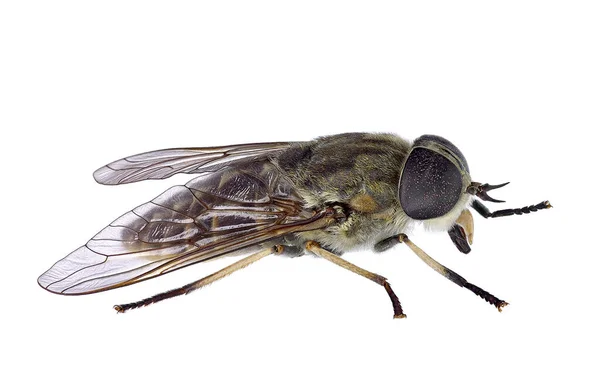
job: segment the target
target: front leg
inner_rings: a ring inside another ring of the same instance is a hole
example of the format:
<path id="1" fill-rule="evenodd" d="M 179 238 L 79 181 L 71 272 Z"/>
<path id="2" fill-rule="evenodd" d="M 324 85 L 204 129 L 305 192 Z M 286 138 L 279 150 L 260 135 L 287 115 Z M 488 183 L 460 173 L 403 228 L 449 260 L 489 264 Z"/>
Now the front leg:
<path id="1" fill-rule="evenodd" d="M 436 261 L 416 245 L 404 234 L 399 234 L 399 235 L 384 239 L 376 244 L 374 248 L 376 252 L 386 251 L 397 244 L 404 243 L 429 266 L 436 271 L 459 286 L 466 288 L 496 307 L 501 312 L 503 307 L 509 304 L 508 303 L 496 297 L 490 293 L 473 284 L 469 283 L 466 279 L 459 275 L 455 272 Z"/>

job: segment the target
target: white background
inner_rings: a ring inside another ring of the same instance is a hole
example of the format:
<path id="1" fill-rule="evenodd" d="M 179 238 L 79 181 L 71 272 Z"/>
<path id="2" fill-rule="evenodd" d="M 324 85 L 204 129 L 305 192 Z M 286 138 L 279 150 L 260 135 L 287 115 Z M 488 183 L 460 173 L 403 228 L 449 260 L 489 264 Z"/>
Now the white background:
<path id="1" fill-rule="evenodd" d="M 598 385 L 598 301 L 597 184 L 600 70 L 598 8 L 596 2 L 513 1 L 321 2 L 261 1 L 176 2 L 84 1 L 3 2 L 0 11 L 0 126 L 2 130 L 2 314 L 2 379 L 14 381 L 9 385 L 201 385 L 205 386 L 434 385 Z M 45 292 L 35 283 L 38 275 L 120 215 L 190 176 L 118 187 L 97 186 L 90 175 L 97 168 L 118 158 L 153 149 L 267 141 L 306 140 L 321 135 L 355 131 L 388 131 L 411 139 L 427 132 L 442 135 L 456 144 L 467 156 L 474 180 L 492 183 L 511 181 L 509 186 L 493 193 L 512 208 L 550 200 L 556 208 L 533 215 L 487 220 L 477 217 L 473 253 L 460 255 L 445 233 L 430 234 L 418 229 L 411 238 L 427 252 L 474 283 L 510 302 L 503 313 L 435 273 L 402 245 L 380 256 L 367 251 L 345 255 L 349 261 L 388 277 L 409 318 L 393 321 L 390 301 L 381 287 L 319 259 L 270 257 L 199 292 L 119 316 L 111 308 L 112 304 L 134 301 L 202 277 L 231 261 L 206 263 L 134 286 L 86 297 L 62 297 Z"/>

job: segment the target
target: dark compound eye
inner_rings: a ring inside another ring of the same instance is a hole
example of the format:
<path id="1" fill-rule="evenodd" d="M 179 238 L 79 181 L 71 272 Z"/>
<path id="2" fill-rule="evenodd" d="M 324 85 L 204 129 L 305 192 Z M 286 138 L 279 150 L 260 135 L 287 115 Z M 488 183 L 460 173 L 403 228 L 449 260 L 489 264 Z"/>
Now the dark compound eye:
<path id="1" fill-rule="evenodd" d="M 449 159 L 438 153 L 428 149 L 416 147 L 412 150 L 405 164 L 399 186 L 399 197 L 401 205 L 406 214 L 413 219 L 422 220 L 436 218 L 444 215 L 450 211 L 459 200 L 462 190 L 463 183 L 460 171 Z"/>

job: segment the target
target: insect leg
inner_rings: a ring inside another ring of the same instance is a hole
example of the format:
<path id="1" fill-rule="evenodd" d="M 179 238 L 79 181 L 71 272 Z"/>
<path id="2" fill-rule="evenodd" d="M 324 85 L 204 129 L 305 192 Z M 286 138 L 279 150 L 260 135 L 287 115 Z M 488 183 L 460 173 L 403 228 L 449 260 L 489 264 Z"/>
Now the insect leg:
<path id="1" fill-rule="evenodd" d="M 497 308 L 501 312 L 503 307 L 509 304 L 508 303 L 498 298 L 477 286 L 470 283 L 464 278 L 441 264 L 435 260 L 417 246 L 404 234 L 399 234 L 397 238 L 399 242 L 403 242 L 418 256 L 433 269 L 459 286 L 467 288 L 480 297 Z"/>
<path id="2" fill-rule="evenodd" d="M 518 215 L 527 214 L 538 211 L 538 210 L 547 209 L 552 207 L 549 201 L 545 201 L 538 204 L 515 209 L 508 209 L 500 210 L 492 212 L 479 200 L 475 199 L 471 205 L 479 214 L 485 218 L 493 218 L 514 215 Z"/>
<path id="3" fill-rule="evenodd" d="M 312 241 L 308 241 L 305 246 L 307 250 L 312 252 L 316 255 L 325 259 L 335 264 L 371 280 L 384 287 L 392 302 L 394 311 L 394 318 L 405 318 L 406 316 L 403 312 L 400 302 L 391 287 L 386 278 L 380 275 L 370 272 L 359 267 L 324 249 L 316 242 Z"/>
<path id="4" fill-rule="evenodd" d="M 253 263 L 267 256 L 275 253 L 280 254 L 284 251 L 284 246 L 276 245 L 276 246 L 259 251 L 224 268 L 197 281 L 190 283 L 179 288 L 173 289 L 147 298 L 140 301 L 124 304 L 115 305 L 114 308 L 118 313 L 123 313 L 128 310 L 142 307 L 170 298 L 191 293 L 193 291 L 212 283 L 248 266 Z"/>

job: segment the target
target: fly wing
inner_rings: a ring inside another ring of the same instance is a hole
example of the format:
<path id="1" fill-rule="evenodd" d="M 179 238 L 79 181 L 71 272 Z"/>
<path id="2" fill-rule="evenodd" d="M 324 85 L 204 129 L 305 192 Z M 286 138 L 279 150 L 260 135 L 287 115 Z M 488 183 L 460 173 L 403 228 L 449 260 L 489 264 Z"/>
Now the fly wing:
<path id="1" fill-rule="evenodd" d="M 84 294 L 97 292 L 127 285 L 158 276 L 185 266 L 250 247 L 288 233 L 324 227 L 312 211 L 302 210 L 302 202 L 287 179 L 280 174 L 270 161 L 226 168 L 214 173 L 206 173 L 182 186 L 173 187 L 151 201 L 136 208 L 120 217 L 93 237 L 90 241 L 61 260 L 39 277 L 38 281 L 41 286 L 49 291 L 62 294 Z"/>
<path id="2" fill-rule="evenodd" d="M 113 162 L 95 171 L 94 178 L 99 184 L 112 185 L 123 184 L 152 179 L 164 179 L 179 173 L 199 173 L 207 171 L 214 171 L 222 167 L 241 161 L 255 160 L 253 161 L 265 160 L 269 154 L 288 148 L 292 143 L 288 142 L 275 142 L 271 143 L 244 144 L 221 147 L 193 148 L 174 148 L 148 152 L 124 158 Z"/>

